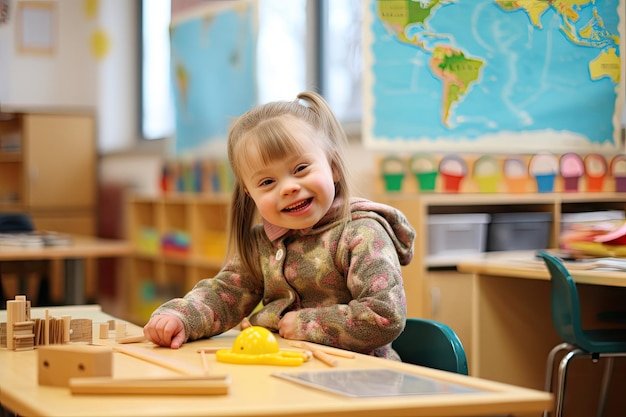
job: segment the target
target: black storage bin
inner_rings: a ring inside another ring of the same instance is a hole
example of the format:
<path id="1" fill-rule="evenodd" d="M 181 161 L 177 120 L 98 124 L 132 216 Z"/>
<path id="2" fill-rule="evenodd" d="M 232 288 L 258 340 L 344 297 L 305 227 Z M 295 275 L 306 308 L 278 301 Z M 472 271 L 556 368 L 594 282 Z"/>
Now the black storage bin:
<path id="1" fill-rule="evenodd" d="M 491 221 L 488 226 L 487 251 L 504 251 L 547 249 L 550 241 L 550 234 L 552 218 L 552 213 L 536 212 L 531 213 L 495 213 L 491 215 Z"/>

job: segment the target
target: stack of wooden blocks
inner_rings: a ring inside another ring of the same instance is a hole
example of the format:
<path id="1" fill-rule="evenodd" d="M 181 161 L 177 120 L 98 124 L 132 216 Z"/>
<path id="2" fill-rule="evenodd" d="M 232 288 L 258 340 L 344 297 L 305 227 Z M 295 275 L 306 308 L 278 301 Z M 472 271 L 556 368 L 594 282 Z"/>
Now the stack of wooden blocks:
<path id="1" fill-rule="evenodd" d="M 6 341 L 8 349 L 17 351 L 33 349 L 35 341 L 34 327 L 34 323 L 30 318 L 30 301 L 26 300 L 26 296 L 16 296 L 14 300 L 7 300 L 7 334 Z"/>
<path id="2" fill-rule="evenodd" d="M 9 350 L 19 351 L 24 350 L 30 350 L 38 346 L 53 344 L 67 344 L 71 342 L 79 342 L 92 343 L 92 319 L 73 319 L 68 315 L 64 315 L 60 319 L 52 317 L 46 308 L 44 319 L 37 318 L 31 319 L 31 305 L 24 295 L 17 295 L 14 300 L 7 300 L 7 323 L 0 323 L 0 347 L 5 347 Z"/>

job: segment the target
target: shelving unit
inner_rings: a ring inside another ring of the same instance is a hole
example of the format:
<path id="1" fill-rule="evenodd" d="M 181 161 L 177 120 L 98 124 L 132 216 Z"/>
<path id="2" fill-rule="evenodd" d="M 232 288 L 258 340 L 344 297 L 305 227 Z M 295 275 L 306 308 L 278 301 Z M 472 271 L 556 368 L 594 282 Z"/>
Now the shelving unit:
<path id="1" fill-rule="evenodd" d="M 89 109 L 62 110 L 28 109 L 0 107 L 0 213 L 23 212 L 30 214 L 36 229 L 40 231 L 51 231 L 89 236 L 96 235 L 97 158 L 95 118 Z M 62 266 L 60 262 L 54 261 L 50 270 L 53 301 L 60 301 L 63 293 Z M 95 294 L 95 263 L 89 260 L 86 264 L 88 280 L 85 287 L 89 296 Z"/>
<path id="2" fill-rule="evenodd" d="M 61 232 L 91 235 L 95 234 L 96 171 L 96 156 L 95 123 L 92 115 L 87 112 L 77 113 L 68 113 L 14 111 L 8 112 L 4 108 L 0 112 L 0 212 L 25 211 L 32 215 L 36 227 L 40 230 L 52 230 Z"/>
<path id="3" fill-rule="evenodd" d="M 457 293 L 471 295 L 469 280 L 458 279 L 460 275 L 454 269 L 460 257 L 444 259 L 428 259 L 428 215 L 435 214 L 539 212 L 551 213 L 552 219 L 550 230 L 550 247 L 557 247 L 561 230 L 561 214 L 601 210 L 626 210 L 626 193 L 597 192 L 599 193 L 578 193 L 486 194 L 433 194 L 382 193 L 375 200 L 391 205 L 403 211 L 418 233 L 415 243 L 415 255 L 413 261 L 403 269 L 409 316 L 416 317 L 428 317 L 452 323 L 456 320 L 464 321 L 469 315 L 464 309 L 463 297 L 456 301 Z M 456 285 L 450 285 L 448 279 L 455 279 Z"/>
<path id="4" fill-rule="evenodd" d="M 221 268 L 226 258 L 228 210 L 230 202 L 230 195 L 226 194 L 215 195 L 211 194 L 173 193 L 160 196 L 148 196 L 134 195 L 129 197 L 128 205 L 128 237 L 135 246 L 137 252 L 130 258 L 129 313 L 131 320 L 138 322 L 145 322 L 154 308 L 169 299 L 183 295 L 202 279 L 213 277 Z"/>
<path id="5" fill-rule="evenodd" d="M 164 196 L 131 196 L 128 205 L 128 236 L 138 249 L 131 260 L 129 291 L 131 295 L 129 313 L 140 322 L 145 321 L 155 306 L 170 298 L 183 295 L 201 279 L 213 277 L 221 268 L 226 257 L 226 233 L 230 195 L 191 194 L 168 194 Z M 626 210 L 626 193 L 465 194 L 416 194 L 384 193 L 374 199 L 402 210 L 417 231 L 414 260 L 403 269 L 409 316 L 434 318 L 451 324 L 462 337 L 468 325 L 472 289 L 466 275 L 456 272 L 455 266 L 459 259 L 428 259 L 428 227 L 427 216 L 431 214 L 472 213 L 545 212 L 552 214 L 550 246 L 557 247 L 560 234 L 561 214 L 600 210 Z M 189 243 L 186 249 L 169 249 L 162 246 L 168 235 L 179 235 L 181 241 Z"/>

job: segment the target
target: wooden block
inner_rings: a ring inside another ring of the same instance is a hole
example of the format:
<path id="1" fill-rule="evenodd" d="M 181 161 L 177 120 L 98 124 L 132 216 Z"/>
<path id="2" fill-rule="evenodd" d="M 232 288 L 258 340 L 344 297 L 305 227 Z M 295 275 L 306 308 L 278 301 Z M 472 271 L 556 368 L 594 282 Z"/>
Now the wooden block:
<path id="1" fill-rule="evenodd" d="M 7 347 L 7 343 L 6 339 L 7 335 L 7 323 L 5 322 L 1 322 L 0 325 L 0 348 L 5 348 Z"/>
<path id="2" fill-rule="evenodd" d="M 6 304 L 7 316 L 7 337 L 6 341 L 8 350 L 14 350 L 14 339 L 13 335 L 14 329 L 14 323 L 26 321 L 26 313 L 27 315 L 26 302 L 22 296 L 16 296 L 16 300 L 8 300 Z"/>
<path id="3" fill-rule="evenodd" d="M 92 320 L 88 319 L 72 319 L 70 322 L 70 342 L 76 343 L 77 342 L 83 342 L 92 343 L 93 339 Z"/>
<path id="4" fill-rule="evenodd" d="M 100 323 L 99 330 L 99 338 L 102 339 L 108 339 L 109 327 L 109 323 Z"/>
<path id="5" fill-rule="evenodd" d="M 113 351 L 109 348 L 86 345 L 47 345 L 38 348 L 38 381 L 40 385 L 62 386 L 67 387 L 71 378 L 94 377 L 99 377 L 112 376 L 112 363 Z"/>
<path id="6" fill-rule="evenodd" d="M 126 335 L 126 323 L 121 321 L 116 321 L 115 328 L 115 335 L 116 339 L 124 338 Z"/>
<path id="7" fill-rule="evenodd" d="M 63 335 L 62 340 L 63 344 L 65 344 L 69 343 L 70 339 L 70 328 L 71 316 L 67 315 L 63 315 L 65 316 L 62 316 L 63 326 Z"/>

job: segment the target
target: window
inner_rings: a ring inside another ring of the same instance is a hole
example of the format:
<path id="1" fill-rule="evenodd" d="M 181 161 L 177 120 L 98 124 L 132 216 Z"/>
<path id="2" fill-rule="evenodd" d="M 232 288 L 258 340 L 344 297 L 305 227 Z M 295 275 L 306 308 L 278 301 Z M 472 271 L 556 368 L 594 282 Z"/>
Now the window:
<path id="1" fill-rule="evenodd" d="M 174 119 L 173 98 L 170 86 L 170 61 L 169 32 L 170 12 L 171 8 L 170 0 L 142 0 L 140 16 L 141 44 L 141 69 L 140 104 L 141 132 L 143 138 L 150 139 L 159 139 L 171 135 L 174 130 Z"/>
<path id="2" fill-rule="evenodd" d="M 320 50 L 320 68 L 321 92 L 344 124 L 360 122 L 362 114 L 362 75 L 363 69 L 362 46 L 362 25 L 363 5 L 369 3 L 362 0 L 323 0 L 320 15 L 320 38 L 322 44 Z"/>
<path id="3" fill-rule="evenodd" d="M 259 0 L 259 30 L 257 59 L 258 83 L 258 99 L 260 103 L 293 97 L 299 92 L 306 89 L 318 91 L 326 98 L 343 123 L 360 123 L 362 108 L 362 67 L 361 38 L 362 0 Z M 142 136 L 148 139 L 169 137 L 174 129 L 174 114 L 170 84 L 169 43 L 170 0 L 142 0 L 141 18 L 142 22 L 141 118 Z"/>

